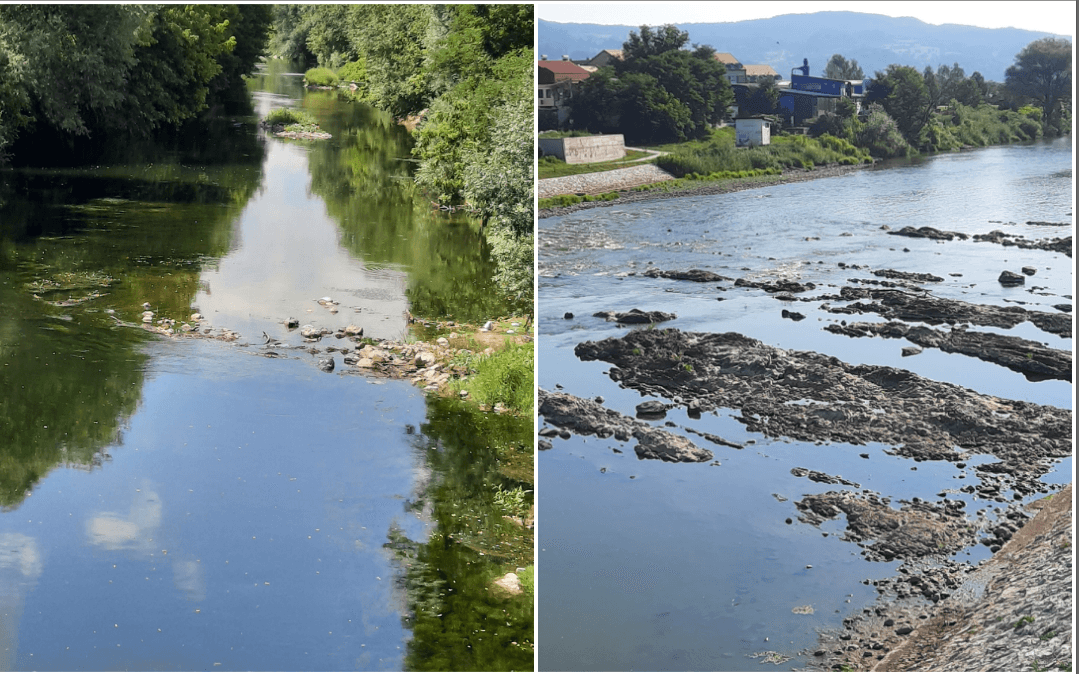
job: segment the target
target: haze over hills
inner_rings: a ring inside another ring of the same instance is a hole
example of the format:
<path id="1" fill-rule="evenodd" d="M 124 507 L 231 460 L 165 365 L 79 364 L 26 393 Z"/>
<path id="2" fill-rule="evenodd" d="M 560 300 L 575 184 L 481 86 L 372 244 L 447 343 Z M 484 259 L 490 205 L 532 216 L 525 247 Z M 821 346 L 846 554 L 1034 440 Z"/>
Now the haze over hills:
<path id="1" fill-rule="evenodd" d="M 917 67 L 959 64 L 968 76 L 977 70 L 988 80 L 1003 81 L 1006 68 L 1013 64 L 1015 56 L 1030 42 L 1045 37 L 1069 38 L 1065 35 L 1011 28 L 991 29 L 949 24 L 937 26 L 912 18 L 896 18 L 860 12 L 819 12 L 807 14 L 790 14 L 764 19 L 724 23 L 676 23 L 677 27 L 688 32 L 691 44 L 708 44 L 718 51 L 733 53 L 743 64 L 768 64 L 785 77 L 807 57 L 813 75 L 821 75 L 828 60 L 835 53 L 857 60 L 868 77 L 894 63 Z M 639 26 L 561 23 L 539 20 L 538 54 L 557 60 L 567 54 L 572 59 L 588 59 L 604 49 L 620 49 L 631 31 L 639 31 Z M 972 5 L 971 12 L 978 12 L 977 5 Z"/>

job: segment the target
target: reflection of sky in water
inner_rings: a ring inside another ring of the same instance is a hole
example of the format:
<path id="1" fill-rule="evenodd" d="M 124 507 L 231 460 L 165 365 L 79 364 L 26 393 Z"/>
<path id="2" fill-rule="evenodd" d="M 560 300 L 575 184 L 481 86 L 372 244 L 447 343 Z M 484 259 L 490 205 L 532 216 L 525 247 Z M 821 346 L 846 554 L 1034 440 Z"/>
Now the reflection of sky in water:
<path id="1" fill-rule="evenodd" d="M 113 458 L 102 471 L 54 469 L 14 511 L 0 513 L 0 611 L 8 615 L 0 631 L 5 651 L 0 664 L 8 669 L 100 670 L 211 669 L 298 670 L 399 669 L 408 633 L 402 624 L 395 568 L 383 546 L 395 526 L 413 541 L 426 541 L 428 526 L 406 509 L 417 480 L 425 478 L 422 458 L 405 426 L 419 427 L 425 419 L 425 396 L 406 382 L 368 380 L 320 373 L 301 360 L 264 360 L 214 342 L 150 343 L 149 367 L 139 406 L 118 444 L 105 449 Z"/>
<path id="2" fill-rule="evenodd" d="M 284 337 L 283 320 L 293 316 L 305 324 L 334 329 L 354 323 L 365 328 L 365 335 L 388 338 L 399 336 L 405 328 L 407 273 L 390 269 L 369 270 L 339 245 L 340 229 L 327 213 L 323 200 L 311 194 L 306 155 L 304 146 L 267 138 L 267 157 L 264 167 L 264 180 L 261 191 L 248 203 L 234 228 L 236 243 L 221 261 L 203 270 L 194 304 L 213 325 L 239 331 L 246 339 L 256 339 L 263 330 L 273 337 Z M 314 301 L 327 296 L 339 302 L 337 315 Z"/>

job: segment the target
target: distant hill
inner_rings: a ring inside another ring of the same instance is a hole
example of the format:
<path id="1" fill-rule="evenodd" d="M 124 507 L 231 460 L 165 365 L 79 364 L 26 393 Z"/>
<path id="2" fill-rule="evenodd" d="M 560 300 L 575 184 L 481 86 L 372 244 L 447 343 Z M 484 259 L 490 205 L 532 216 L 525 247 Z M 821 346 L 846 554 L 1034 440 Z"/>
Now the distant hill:
<path id="1" fill-rule="evenodd" d="M 1049 33 L 1010 28 L 990 29 L 950 24 L 936 26 L 911 18 L 896 18 L 859 12 L 819 12 L 807 14 L 790 14 L 764 19 L 724 23 L 680 23 L 675 25 L 688 32 L 691 44 L 708 44 L 718 51 L 732 53 L 745 64 L 767 64 L 784 76 L 808 57 L 812 75 L 822 75 L 824 67 L 833 54 L 838 53 L 849 59 L 856 59 L 868 77 L 894 63 L 918 67 L 959 64 L 968 76 L 977 70 L 988 80 L 1003 81 L 1006 68 L 1013 64 L 1015 56 L 1030 42 L 1045 37 L 1068 37 Z M 538 55 L 546 54 L 553 61 L 567 54 L 572 59 L 588 59 L 604 49 L 620 49 L 631 30 L 639 32 L 639 26 L 611 26 L 591 24 L 561 23 L 538 20 Z M 978 11 L 974 4 L 970 11 Z"/>

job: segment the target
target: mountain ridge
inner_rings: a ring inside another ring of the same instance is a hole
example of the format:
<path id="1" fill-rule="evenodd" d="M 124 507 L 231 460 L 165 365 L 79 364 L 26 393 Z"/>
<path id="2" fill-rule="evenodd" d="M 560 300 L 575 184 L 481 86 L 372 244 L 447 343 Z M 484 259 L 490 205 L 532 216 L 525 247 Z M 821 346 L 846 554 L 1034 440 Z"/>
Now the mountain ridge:
<path id="1" fill-rule="evenodd" d="M 731 22 L 674 23 L 678 28 L 689 32 L 690 44 L 708 44 L 720 52 L 731 52 L 745 64 L 770 65 L 785 77 L 808 57 L 812 75 L 821 75 L 828 60 L 835 53 L 857 60 L 868 77 L 894 63 L 917 67 L 959 64 L 968 76 L 977 70 L 988 80 L 1003 81 L 1006 68 L 1013 64 L 1016 55 L 1030 42 L 1045 37 L 1070 38 L 1064 35 L 1014 28 L 983 28 L 958 24 L 932 25 L 912 17 L 891 17 L 863 12 L 828 11 L 785 15 L 768 18 Z M 603 49 L 620 49 L 631 31 L 639 31 L 639 26 L 555 22 L 538 19 L 538 52 L 557 60 L 566 55 L 575 60 L 589 59 Z"/>

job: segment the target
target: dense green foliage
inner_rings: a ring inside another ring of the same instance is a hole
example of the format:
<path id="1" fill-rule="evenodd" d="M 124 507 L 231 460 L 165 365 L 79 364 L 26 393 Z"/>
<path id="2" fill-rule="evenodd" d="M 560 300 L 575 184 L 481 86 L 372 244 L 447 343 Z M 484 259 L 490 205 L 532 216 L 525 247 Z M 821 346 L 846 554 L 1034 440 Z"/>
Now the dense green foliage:
<path id="1" fill-rule="evenodd" d="M 33 147 L 35 152 L 92 137 L 98 148 L 114 138 L 144 138 L 161 129 L 174 128 L 215 105 L 233 103 L 242 96 L 242 76 L 250 72 L 265 43 L 272 13 L 263 5 L 0 5 L 0 153 L 8 149 L 17 156 Z"/>
<path id="2" fill-rule="evenodd" d="M 519 413 L 531 413 L 534 407 L 534 350 L 530 344 L 521 345 L 508 342 L 503 349 L 477 362 L 474 367 L 476 372 L 467 379 L 453 384 L 457 390 L 467 390 L 472 400 L 492 407 L 497 403 L 503 403 L 506 407 Z"/>
<path id="3" fill-rule="evenodd" d="M 827 63 L 823 73 L 823 77 L 834 79 L 849 80 L 864 79 L 864 72 L 855 59 L 848 60 L 840 54 L 834 54 Z"/>
<path id="4" fill-rule="evenodd" d="M 415 181 L 440 206 L 467 203 L 486 225 L 492 254 L 499 264 L 498 283 L 508 295 L 529 300 L 532 295 L 533 123 L 533 15 L 531 5 L 302 5 L 276 8 L 274 47 L 282 57 L 303 58 L 329 68 L 341 68 L 337 74 L 357 83 L 358 90 L 349 94 L 399 118 L 418 118 L 411 155 L 419 162 Z"/>
<path id="5" fill-rule="evenodd" d="M 676 151 L 658 158 L 655 163 L 677 177 L 691 176 L 708 176 L 718 173 L 744 172 L 744 175 L 717 175 L 716 178 L 747 177 L 777 172 L 787 168 L 807 168 L 829 164 L 859 164 L 871 159 L 867 152 L 846 141 L 829 136 L 815 139 L 804 136 L 775 136 L 770 145 L 747 148 L 735 148 L 735 135 L 732 126 L 712 131 L 708 140 L 682 146 Z"/>
<path id="6" fill-rule="evenodd" d="M 573 104 L 572 124 L 574 128 L 603 133 L 623 133 L 628 141 L 636 143 L 657 143 L 688 140 L 706 135 L 709 128 L 722 120 L 734 99 L 724 66 L 714 58 L 715 50 L 707 46 L 694 46 L 693 50 L 682 49 L 689 41 L 688 33 L 668 24 L 655 30 L 642 25 L 640 35 L 633 31 L 623 47 L 623 58 L 591 75 L 584 83 Z"/>
<path id="7" fill-rule="evenodd" d="M 305 83 L 309 86 L 332 87 L 336 86 L 339 80 L 338 74 L 329 68 L 319 67 L 307 70 L 304 77 Z"/>
<path id="8" fill-rule="evenodd" d="M 1016 57 L 1015 64 L 1006 71 L 1006 86 L 1017 94 L 1037 102 L 1042 110 L 1042 122 L 1047 125 L 1060 121 L 1065 115 L 1070 123 L 1072 72 L 1072 43 L 1066 39 L 1045 38 L 1028 44 Z M 1063 132 L 1064 128 L 1059 123 L 1055 126 Z"/>
<path id="9" fill-rule="evenodd" d="M 305 110 L 293 108 L 276 108 L 269 113 L 265 119 L 265 122 L 272 125 L 281 124 L 285 125 L 294 124 L 316 124 L 315 117 Z"/>

